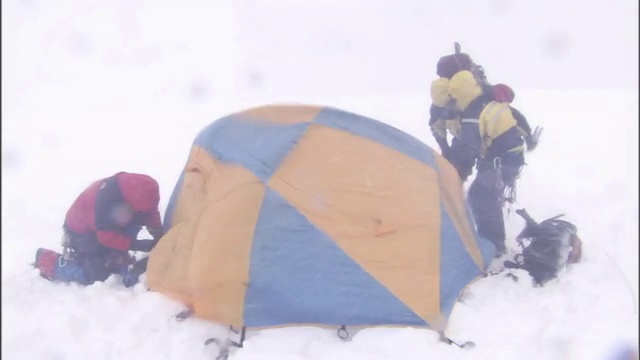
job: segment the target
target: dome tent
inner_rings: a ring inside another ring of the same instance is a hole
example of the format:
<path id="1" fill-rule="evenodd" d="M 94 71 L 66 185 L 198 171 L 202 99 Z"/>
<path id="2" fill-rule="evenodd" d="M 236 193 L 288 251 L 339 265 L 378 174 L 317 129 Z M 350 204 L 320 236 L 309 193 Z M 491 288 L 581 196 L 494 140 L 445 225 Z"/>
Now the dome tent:
<path id="1" fill-rule="evenodd" d="M 147 273 L 147 284 L 151 289 L 183 302 L 192 308 L 195 316 L 228 325 L 248 328 L 293 325 L 375 326 L 380 325 L 422 326 L 442 330 L 460 292 L 486 269 L 494 250 L 490 243 L 477 235 L 465 201 L 462 184 L 453 166 L 428 146 L 411 136 L 382 122 L 330 107 L 272 105 L 254 108 L 227 116 L 210 124 L 194 140 L 187 162 L 175 187 L 165 214 L 165 234 L 151 253 Z"/>

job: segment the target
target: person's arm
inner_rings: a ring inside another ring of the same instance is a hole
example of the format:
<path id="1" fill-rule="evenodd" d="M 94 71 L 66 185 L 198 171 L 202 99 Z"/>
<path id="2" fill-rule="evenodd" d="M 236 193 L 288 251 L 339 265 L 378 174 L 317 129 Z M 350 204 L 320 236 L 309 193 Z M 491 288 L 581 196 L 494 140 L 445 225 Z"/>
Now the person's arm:
<path id="1" fill-rule="evenodd" d="M 524 136 L 532 135 L 531 134 L 531 128 L 525 116 L 517 109 L 512 106 L 510 107 L 513 116 L 516 121 L 518 128 L 520 129 Z"/>
<path id="2" fill-rule="evenodd" d="M 541 134 L 543 129 L 538 126 L 533 130 L 532 129 L 526 118 L 517 108 L 511 107 L 512 114 L 516 121 L 518 129 L 519 129 L 523 136 L 526 144 L 527 150 L 531 151 L 538 147 L 539 142 L 539 138 Z"/>
<path id="3" fill-rule="evenodd" d="M 97 239 L 103 245 L 110 248 L 124 251 L 129 250 L 134 239 L 125 233 L 117 230 L 123 228 L 116 223 L 116 219 L 127 216 L 126 211 L 125 204 L 119 189 L 115 178 L 111 178 L 104 181 L 96 196 L 95 211 L 95 226 Z"/>
<path id="4" fill-rule="evenodd" d="M 160 214 L 158 209 L 150 213 L 145 214 L 144 225 L 156 242 L 163 236 L 161 218 Z"/>
<path id="5" fill-rule="evenodd" d="M 430 109 L 430 119 L 429 124 L 431 132 L 439 147 L 443 155 L 450 149 L 447 138 L 446 119 L 454 115 L 450 111 L 444 108 L 432 105 Z"/>

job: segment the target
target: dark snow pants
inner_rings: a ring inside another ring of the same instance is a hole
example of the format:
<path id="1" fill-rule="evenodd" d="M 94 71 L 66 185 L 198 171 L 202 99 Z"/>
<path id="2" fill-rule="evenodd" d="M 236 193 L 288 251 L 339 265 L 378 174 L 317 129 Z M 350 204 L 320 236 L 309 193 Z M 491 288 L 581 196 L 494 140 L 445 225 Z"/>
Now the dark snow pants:
<path id="1" fill-rule="evenodd" d="M 504 193 L 507 186 L 515 187 L 515 181 L 524 162 L 524 156 L 520 153 L 512 153 L 502 157 L 498 169 L 493 161 L 488 161 L 478 160 L 477 173 L 476 177 L 470 187 L 468 193 L 468 197 L 471 209 L 477 225 L 479 234 L 493 243 L 498 256 L 506 252 L 506 233 L 503 213 L 503 209 L 505 201 Z"/>

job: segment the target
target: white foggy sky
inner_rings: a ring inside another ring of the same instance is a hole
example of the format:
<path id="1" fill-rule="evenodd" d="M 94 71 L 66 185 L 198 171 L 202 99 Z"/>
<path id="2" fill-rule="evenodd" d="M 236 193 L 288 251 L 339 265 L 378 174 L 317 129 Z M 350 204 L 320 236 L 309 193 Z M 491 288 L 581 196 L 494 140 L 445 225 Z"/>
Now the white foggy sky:
<path id="1" fill-rule="evenodd" d="M 510 84 L 516 90 L 638 90 L 638 2 L 633 0 L 551 0 L 529 1 L 501 0 L 340 0 L 341 11 L 336 11 L 335 0 L 298 0 L 174 1 L 136 0 L 120 3 L 63 0 L 59 1 L 29 0 L 2 3 L 2 60 L 3 114 L 26 113 L 35 107 L 64 111 L 70 108 L 102 109 L 125 103 L 156 107 L 178 98 L 189 104 L 197 97 L 201 103 L 228 98 L 259 99 L 263 101 L 277 101 L 281 96 L 301 100 L 330 90 L 334 96 L 380 93 L 428 93 L 429 82 L 434 78 L 438 56 L 451 52 L 455 40 L 486 69 L 490 81 Z"/>
<path id="2" fill-rule="evenodd" d="M 344 11 L 338 14 L 324 1 L 268 1 L 247 0 L 239 2 L 238 21 L 242 52 L 250 54 L 246 62 L 250 68 L 261 68 L 271 75 L 267 80 L 304 91 L 315 84 L 340 81 L 331 76 L 335 68 L 348 68 L 352 74 L 336 88 L 365 92 L 369 89 L 387 87 L 390 92 L 425 91 L 435 74 L 435 64 L 439 56 L 452 51 L 454 41 L 458 41 L 486 70 L 490 80 L 512 84 L 516 89 L 539 90 L 609 89 L 638 89 L 638 2 L 629 0 L 596 1 L 564 0 L 520 1 L 510 0 L 472 1 L 464 0 L 340 1 Z M 292 71 L 296 77 L 287 77 Z"/>

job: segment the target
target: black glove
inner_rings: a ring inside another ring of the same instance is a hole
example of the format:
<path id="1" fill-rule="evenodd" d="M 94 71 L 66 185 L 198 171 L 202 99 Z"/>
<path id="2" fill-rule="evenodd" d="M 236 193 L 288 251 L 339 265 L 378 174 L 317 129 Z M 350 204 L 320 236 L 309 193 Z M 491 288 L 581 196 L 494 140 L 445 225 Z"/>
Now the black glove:
<path id="1" fill-rule="evenodd" d="M 122 275 L 123 275 L 122 280 L 125 287 L 129 287 L 133 286 L 139 282 L 140 275 L 146 272 L 147 265 L 148 261 L 148 257 L 135 262 L 132 267 L 126 271 L 124 271 Z"/>
<path id="2" fill-rule="evenodd" d="M 154 240 L 136 240 L 132 242 L 130 250 L 134 251 L 149 252 L 153 249 L 157 242 Z"/>

